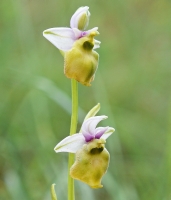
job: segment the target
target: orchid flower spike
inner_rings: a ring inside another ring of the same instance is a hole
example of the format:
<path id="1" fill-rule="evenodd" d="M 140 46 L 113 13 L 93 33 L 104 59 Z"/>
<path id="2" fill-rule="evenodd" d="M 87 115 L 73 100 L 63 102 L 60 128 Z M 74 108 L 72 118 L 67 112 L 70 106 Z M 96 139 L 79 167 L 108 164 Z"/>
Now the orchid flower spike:
<path id="1" fill-rule="evenodd" d="M 72 78 L 87 86 L 90 86 L 90 82 L 94 79 L 94 75 L 97 69 L 99 57 L 98 53 L 93 50 L 100 47 L 100 41 L 95 40 L 94 37 L 99 34 L 98 27 L 85 31 L 85 30 L 88 25 L 90 16 L 89 8 L 90 7 L 86 6 L 78 8 L 71 18 L 70 23 L 70 28 L 63 27 L 57 28 L 52 28 L 48 29 L 43 32 L 43 36 L 48 40 L 61 51 L 64 56 L 65 61 L 64 62 L 64 73 L 68 78 Z"/>
<path id="2" fill-rule="evenodd" d="M 93 188 L 99 188 L 103 187 L 101 183 L 102 176 L 106 173 L 109 163 L 110 156 L 106 148 L 105 147 L 105 140 L 115 131 L 114 128 L 110 127 L 100 127 L 96 128 L 97 124 L 102 120 L 106 119 L 108 117 L 104 115 L 101 116 L 99 116 L 91 117 L 85 120 L 82 125 L 81 129 L 81 133 L 77 133 L 67 137 L 57 144 L 54 149 L 56 153 L 61 152 L 65 152 L 76 153 L 76 159 L 70 170 L 70 174 L 72 178 L 79 180 L 87 184 Z"/>

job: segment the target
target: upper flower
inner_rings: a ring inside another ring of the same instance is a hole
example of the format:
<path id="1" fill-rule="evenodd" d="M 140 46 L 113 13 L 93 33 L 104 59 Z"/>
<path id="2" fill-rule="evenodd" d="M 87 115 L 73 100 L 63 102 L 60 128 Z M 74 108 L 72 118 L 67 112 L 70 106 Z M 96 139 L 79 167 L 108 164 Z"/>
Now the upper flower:
<path id="1" fill-rule="evenodd" d="M 114 131 L 114 128 L 110 127 L 100 127 L 96 128 L 97 124 L 102 120 L 103 120 L 107 118 L 107 116 L 103 115 L 101 116 L 99 116 L 91 117 L 84 121 L 81 128 L 81 133 L 77 133 L 72 135 L 65 138 L 55 146 L 54 150 L 58 153 L 59 152 L 67 152 L 76 153 L 77 151 L 77 150 L 81 149 L 83 145 L 95 139 L 102 139 L 106 140 Z"/>
<path id="2" fill-rule="evenodd" d="M 65 52 L 71 49 L 72 48 L 75 41 L 83 37 L 87 36 L 92 32 L 96 32 L 96 36 L 98 33 L 98 27 L 96 27 L 90 30 L 86 31 L 84 31 L 86 27 L 87 27 L 89 22 L 90 12 L 88 11 L 89 7 L 85 6 L 86 7 L 81 7 L 75 12 L 71 18 L 70 23 L 70 27 L 72 28 L 67 28 L 63 27 L 59 28 L 52 28 L 48 29 L 43 32 L 43 36 L 59 49 Z M 100 42 L 101 41 L 94 40 L 94 45 L 93 49 L 99 48 Z"/>
<path id="3" fill-rule="evenodd" d="M 100 42 L 94 39 L 95 36 L 99 34 L 97 27 L 86 31 L 85 30 L 89 22 L 90 13 L 88 9 L 90 8 L 86 6 L 84 7 L 80 7 L 74 14 L 71 18 L 70 23 L 70 28 L 63 27 L 59 28 L 52 28 L 48 29 L 43 32 L 43 36 L 59 49 L 64 57 L 64 74 L 69 78 L 74 79 L 86 86 L 90 86 L 90 84 L 94 79 L 96 71 L 98 67 L 99 55 L 94 49 L 99 48 Z"/>

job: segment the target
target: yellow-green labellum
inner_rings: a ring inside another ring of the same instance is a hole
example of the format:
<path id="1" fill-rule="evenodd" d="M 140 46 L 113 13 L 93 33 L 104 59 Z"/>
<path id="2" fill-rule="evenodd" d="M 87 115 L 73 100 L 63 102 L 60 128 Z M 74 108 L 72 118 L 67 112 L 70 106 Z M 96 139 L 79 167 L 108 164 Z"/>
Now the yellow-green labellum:
<path id="1" fill-rule="evenodd" d="M 109 153 L 106 149 L 104 145 L 105 144 L 105 140 L 101 139 L 95 139 L 85 144 L 84 144 L 82 148 L 76 152 L 76 158 L 75 162 L 71 168 L 70 170 L 70 174 L 72 178 L 79 180 L 89 185 L 90 187 L 95 188 L 100 188 L 104 186 L 101 184 L 101 180 L 103 176 L 106 172 L 108 168 L 110 157 Z"/>

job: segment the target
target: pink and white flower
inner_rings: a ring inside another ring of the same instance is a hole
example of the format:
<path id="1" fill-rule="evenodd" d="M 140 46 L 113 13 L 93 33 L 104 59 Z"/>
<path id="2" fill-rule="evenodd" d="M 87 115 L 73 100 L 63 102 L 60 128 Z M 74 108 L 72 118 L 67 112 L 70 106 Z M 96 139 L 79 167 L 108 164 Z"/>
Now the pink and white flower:
<path id="1" fill-rule="evenodd" d="M 90 33 L 95 32 L 97 35 L 98 33 L 98 27 L 85 31 L 84 29 L 88 26 L 90 14 L 88 5 L 84 7 L 81 7 L 75 12 L 71 18 L 70 23 L 70 28 L 63 27 L 55 28 L 51 28 L 44 31 L 43 32 L 43 36 L 48 40 L 55 46 L 60 50 L 64 51 L 65 52 L 70 50 L 73 46 L 74 42 L 78 40 L 83 37 L 88 36 Z M 100 41 L 96 40 L 94 40 L 94 45 L 93 49 L 95 49 L 100 47 Z"/>

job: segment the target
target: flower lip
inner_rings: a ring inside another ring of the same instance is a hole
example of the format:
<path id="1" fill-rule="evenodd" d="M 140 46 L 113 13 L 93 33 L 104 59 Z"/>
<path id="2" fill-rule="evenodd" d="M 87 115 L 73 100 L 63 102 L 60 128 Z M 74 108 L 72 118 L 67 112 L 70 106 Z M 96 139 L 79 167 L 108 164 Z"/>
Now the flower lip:
<path id="1" fill-rule="evenodd" d="M 94 46 L 94 44 L 88 41 L 87 41 L 83 43 L 83 48 L 86 50 L 92 50 Z"/>
<path id="2" fill-rule="evenodd" d="M 98 154 L 102 152 L 104 148 L 105 147 L 102 147 L 98 148 L 92 148 L 90 152 L 92 154 Z"/>

